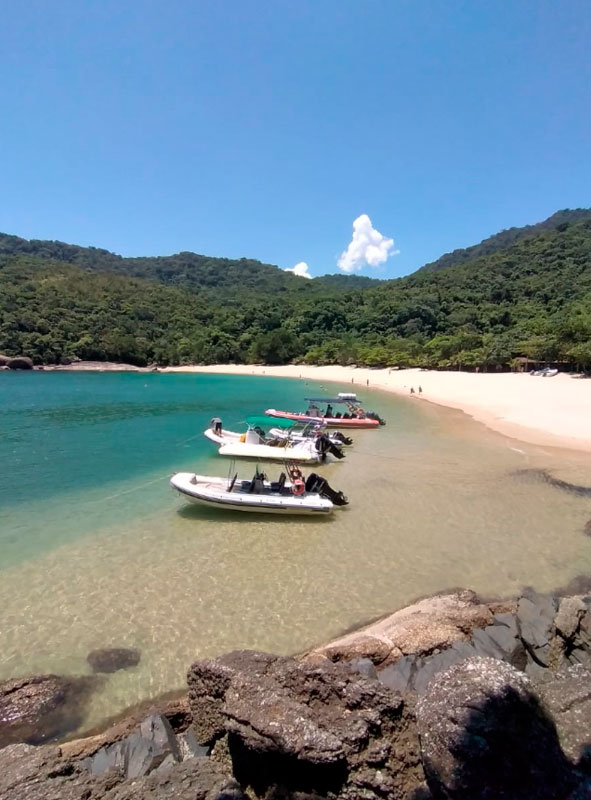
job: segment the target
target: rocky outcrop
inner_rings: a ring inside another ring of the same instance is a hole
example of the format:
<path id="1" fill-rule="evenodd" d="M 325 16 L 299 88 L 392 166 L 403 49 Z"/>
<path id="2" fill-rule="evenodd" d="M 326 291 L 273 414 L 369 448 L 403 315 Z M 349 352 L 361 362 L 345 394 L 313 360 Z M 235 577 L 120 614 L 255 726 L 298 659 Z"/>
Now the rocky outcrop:
<path id="1" fill-rule="evenodd" d="M 102 775 L 111 770 L 118 770 L 127 779 L 133 779 L 147 775 L 157 769 L 163 769 L 181 762 L 185 754 L 189 757 L 207 755 L 207 748 L 200 748 L 193 735 L 181 734 L 182 740 L 178 740 L 167 718 L 162 715 L 151 715 L 142 721 L 138 731 L 111 745 L 100 749 L 92 756 L 82 761 L 80 765 L 94 775 Z"/>
<path id="2" fill-rule="evenodd" d="M 36 744 L 62 737 L 78 728 L 84 717 L 85 707 L 91 692 L 97 687 L 97 679 L 90 677 L 66 678 L 53 675 L 46 675 L 21 678 L 0 682 L 0 748 L 12 743 L 21 742 Z"/>
<path id="3" fill-rule="evenodd" d="M 226 753 L 227 762 L 242 784 L 253 787 L 257 797 L 272 791 L 289 798 L 298 792 L 316 792 L 319 797 L 334 796 L 345 798 L 403 798 L 423 783 L 412 705 L 376 680 L 354 673 L 347 665 L 328 662 L 313 664 L 241 650 L 219 659 L 196 662 L 189 671 L 189 696 L 195 733 L 202 744 L 213 745 L 213 753 Z"/>
<path id="4" fill-rule="evenodd" d="M 537 697 L 526 675 L 507 664 L 493 658 L 472 658 L 441 672 L 432 680 L 417 706 L 417 719 L 423 763 L 433 797 L 478 800 L 490 798 L 505 798 L 513 800 L 557 800 L 568 797 L 580 780 L 561 749 L 554 724 Z"/>
<path id="5" fill-rule="evenodd" d="M 133 780 L 125 780 L 119 770 L 114 769 L 101 776 L 95 776 L 79 765 L 65 759 L 56 746 L 34 747 L 18 743 L 0 751 L 0 800 L 247 800 L 238 783 L 215 762 L 206 758 L 196 758 L 188 759 L 173 767 L 169 765 Z"/>
<path id="6" fill-rule="evenodd" d="M 351 662 L 369 658 L 376 666 L 379 679 L 394 691 L 422 693 L 436 673 L 468 658 L 479 656 L 498 658 L 525 672 L 533 679 L 543 679 L 548 670 L 556 670 L 563 666 L 579 663 L 591 665 L 591 597 L 579 596 L 559 599 L 527 589 L 515 603 L 483 603 L 471 592 L 457 592 L 421 601 L 357 632 L 350 633 L 306 655 L 305 660 L 316 663 L 326 659 Z"/>
<path id="7" fill-rule="evenodd" d="M 111 673 L 136 666 L 140 662 L 141 654 L 139 650 L 127 648 L 104 648 L 91 651 L 87 657 L 87 661 L 95 673 Z"/>
<path id="8" fill-rule="evenodd" d="M 22 356 L 11 358 L 8 360 L 6 365 L 8 366 L 10 370 L 32 370 L 34 366 L 32 359 Z"/>
<path id="9" fill-rule="evenodd" d="M 0 751 L 0 799 L 13 800 L 196 800 L 426 800 L 430 797 L 497 800 L 591 800 L 591 596 L 585 593 L 560 599 L 527 591 L 514 603 L 484 603 L 471 592 L 455 592 L 429 599 L 296 659 L 243 650 L 193 663 L 188 673 L 188 700 L 178 699 L 147 714 L 145 708 L 98 735 L 54 747 L 29 748 L 19 744 Z M 47 712 L 52 714 L 52 676 L 47 676 Z M 37 707 L 37 720 L 44 724 L 44 705 Z"/>
<path id="10" fill-rule="evenodd" d="M 366 627 L 343 636 L 314 650 L 306 656 L 306 660 L 317 661 L 324 658 L 334 661 L 349 661 L 355 658 L 369 658 L 375 664 L 383 667 L 397 661 L 405 655 L 422 656 L 448 648 L 457 642 L 467 642 L 473 629 L 482 628 L 492 623 L 495 612 L 504 611 L 513 608 L 512 604 L 489 604 L 481 602 L 475 593 L 468 590 L 463 590 L 424 599 Z"/>

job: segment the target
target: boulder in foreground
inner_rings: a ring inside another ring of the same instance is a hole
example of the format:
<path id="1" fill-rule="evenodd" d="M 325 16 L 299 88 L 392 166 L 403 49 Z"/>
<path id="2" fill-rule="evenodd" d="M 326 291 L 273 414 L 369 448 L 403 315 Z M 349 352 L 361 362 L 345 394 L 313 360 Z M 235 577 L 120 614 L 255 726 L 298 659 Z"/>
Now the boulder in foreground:
<path id="1" fill-rule="evenodd" d="M 453 666 L 435 676 L 417 705 L 417 719 L 423 763 L 428 783 L 434 797 L 468 800 L 557 800 L 568 797 L 576 783 L 575 773 L 561 749 L 555 725 L 533 690 L 527 676 L 506 663 L 492 658 L 476 657 Z"/>

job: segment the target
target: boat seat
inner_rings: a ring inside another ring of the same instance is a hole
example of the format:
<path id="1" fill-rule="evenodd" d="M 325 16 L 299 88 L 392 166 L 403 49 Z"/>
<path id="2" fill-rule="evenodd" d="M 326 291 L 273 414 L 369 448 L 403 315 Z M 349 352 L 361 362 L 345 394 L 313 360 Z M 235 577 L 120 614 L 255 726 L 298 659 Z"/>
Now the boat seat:
<path id="1" fill-rule="evenodd" d="M 272 491 L 276 492 L 280 494 L 283 493 L 285 486 L 287 476 L 283 471 L 279 477 L 278 481 L 271 484 Z"/>
<path id="2" fill-rule="evenodd" d="M 254 476 L 250 484 L 248 491 L 250 493 L 260 494 L 260 493 L 264 492 L 264 475 L 257 472 Z"/>

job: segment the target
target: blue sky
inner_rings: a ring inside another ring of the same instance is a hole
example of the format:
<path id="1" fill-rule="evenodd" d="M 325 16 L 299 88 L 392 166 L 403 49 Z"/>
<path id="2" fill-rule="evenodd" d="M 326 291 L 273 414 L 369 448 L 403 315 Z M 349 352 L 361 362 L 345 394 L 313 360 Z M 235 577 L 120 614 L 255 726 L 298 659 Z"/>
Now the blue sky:
<path id="1" fill-rule="evenodd" d="M 256 258 L 287 268 L 305 260 L 313 275 L 337 271 L 337 260 L 350 242 L 353 221 L 364 213 L 399 252 L 376 269 L 365 265 L 361 273 L 383 278 L 407 273 L 451 249 L 472 244 L 503 228 L 540 221 L 561 207 L 591 206 L 591 2 L 585 0 L 258 0 L 31 0 L 4 4 L 0 34 L 0 230 L 29 238 L 48 238 L 107 248 L 125 255 L 163 255 L 185 250 L 219 256 Z"/>

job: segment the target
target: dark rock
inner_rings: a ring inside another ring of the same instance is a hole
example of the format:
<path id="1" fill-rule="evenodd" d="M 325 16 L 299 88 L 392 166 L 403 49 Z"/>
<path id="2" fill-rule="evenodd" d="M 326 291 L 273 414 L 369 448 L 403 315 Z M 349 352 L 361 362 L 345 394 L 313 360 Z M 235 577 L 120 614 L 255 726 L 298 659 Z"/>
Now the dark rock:
<path id="1" fill-rule="evenodd" d="M 414 680 L 414 689 L 419 695 L 423 694 L 430 682 L 438 673 L 454 664 L 462 662 L 467 658 L 473 657 L 476 653 L 474 647 L 466 642 L 457 642 L 450 648 L 442 652 L 423 659 L 419 663 Z"/>
<path id="2" fill-rule="evenodd" d="M 212 797 L 211 800 L 249 800 L 242 790 L 241 785 L 234 780 L 229 780 L 220 790 L 216 792 L 215 797 Z M 210 798 L 206 799 L 210 800 Z"/>
<path id="3" fill-rule="evenodd" d="M 12 357 L 8 356 L 7 356 L 3 354 L 0 354 L 0 366 L 7 366 Z"/>
<path id="4" fill-rule="evenodd" d="M 168 720 L 162 715 L 153 715 L 143 720 L 138 731 L 120 741 L 99 750 L 92 756 L 82 761 L 82 766 L 94 775 L 99 776 L 113 770 L 122 774 L 128 779 L 133 779 L 147 775 L 161 767 L 176 764 L 182 760 L 181 749 Z"/>
<path id="5" fill-rule="evenodd" d="M 552 628 L 557 609 L 556 600 L 552 597 L 539 594 L 531 590 L 526 590 L 518 602 L 516 617 L 519 634 L 529 654 L 534 662 L 543 667 L 548 667 L 550 659 L 550 640 L 552 636 Z"/>
<path id="6" fill-rule="evenodd" d="M 386 667 L 378 673 L 378 677 L 379 681 L 392 690 L 399 693 L 404 694 L 410 691 L 414 691 L 415 685 L 415 679 L 419 658 L 415 656 L 403 656 L 397 662 Z"/>
<path id="7" fill-rule="evenodd" d="M 348 662 L 350 670 L 355 673 L 367 678 L 377 678 L 378 673 L 374 664 L 369 658 L 358 658 Z"/>
<path id="8" fill-rule="evenodd" d="M 222 797 L 228 800 L 246 800 L 235 781 L 221 766 L 208 759 L 193 759 L 175 766 L 164 762 L 149 775 L 129 781 L 124 779 L 122 773 L 111 771 L 101 776 L 94 776 L 85 771 L 81 771 L 71 761 L 61 758 L 57 747 L 32 747 L 25 745 L 13 745 L 0 751 L 0 800 L 217 800 Z"/>
<path id="9" fill-rule="evenodd" d="M 84 759 L 81 763 L 81 767 L 89 771 L 92 775 L 99 776 L 103 775 L 112 770 L 124 774 L 126 767 L 126 761 L 128 742 L 128 738 L 121 741 L 100 749 L 91 757 Z"/>
<path id="10" fill-rule="evenodd" d="M 207 756 L 209 752 L 209 748 L 198 743 L 194 730 L 187 730 L 187 731 L 178 735 L 177 738 L 179 745 L 181 757 L 183 761 L 190 758 L 198 758 Z"/>
<path id="11" fill-rule="evenodd" d="M 492 625 L 474 635 L 473 640 L 474 645 L 478 638 L 483 647 L 479 655 L 489 655 L 500 658 L 520 670 L 525 670 L 527 661 L 526 649 L 519 635 L 517 621 L 514 615 L 510 614 L 495 615 Z M 485 642 L 489 643 L 489 653 L 484 652 Z"/>
<path id="12" fill-rule="evenodd" d="M 472 640 L 472 644 L 475 650 L 475 655 L 495 658 L 503 660 L 505 653 L 503 649 L 496 640 L 487 630 L 478 630 L 473 633 Z M 494 626 L 489 627 L 494 628 Z"/>
<path id="13" fill-rule="evenodd" d="M 538 686 L 538 691 L 550 712 L 555 723 L 562 748 L 568 757 L 575 762 L 583 762 L 582 766 L 591 774 L 591 670 L 579 664 L 562 670 Z"/>
<path id="14" fill-rule="evenodd" d="M 161 714 L 156 714 L 150 716 L 143 720 L 140 726 L 140 735 L 153 744 L 155 749 L 163 752 L 172 754 L 177 762 L 181 760 L 181 753 L 179 744 L 172 728 L 166 717 Z"/>
<path id="15" fill-rule="evenodd" d="M 179 692 L 174 692 L 167 696 L 163 696 L 156 700 L 144 701 L 105 722 L 101 725 L 98 733 L 94 730 L 89 732 L 84 738 L 67 741 L 60 745 L 62 753 L 70 760 L 79 760 L 92 755 L 102 748 L 121 740 L 134 733 L 144 719 L 153 714 L 164 714 L 176 735 L 189 729 L 191 718 L 186 695 L 178 696 Z"/>
<path id="16" fill-rule="evenodd" d="M 97 685 L 97 679 L 90 677 L 62 677 L 54 675 L 26 677 L 0 682 L 0 747 L 19 742 L 38 744 L 62 737 L 78 728 L 83 720 L 87 701 Z"/>
<path id="17" fill-rule="evenodd" d="M 140 651 L 136 649 L 120 648 L 106 648 L 91 651 L 87 657 L 87 661 L 90 665 L 95 673 L 113 673 L 119 670 L 125 669 L 136 666 L 140 661 L 141 655 Z"/>
<path id="18" fill-rule="evenodd" d="M 9 359 L 7 365 L 10 370 L 32 370 L 34 365 L 32 359 L 26 357 L 20 356 Z"/>
<path id="19" fill-rule="evenodd" d="M 133 779 L 144 776 L 149 774 L 162 765 L 163 763 L 171 754 L 169 750 L 160 748 L 154 741 L 145 738 L 139 734 L 133 734 L 120 744 L 124 752 L 124 774 L 127 779 Z M 179 761 L 172 756 L 172 760 L 176 763 Z"/>
<path id="20" fill-rule="evenodd" d="M 415 692 L 422 694 L 430 681 L 438 672 L 477 654 L 474 646 L 470 643 L 462 641 L 456 641 L 448 648 L 439 653 L 424 657 L 412 656 L 404 656 L 395 663 L 385 668 L 378 673 L 379 680 L 393 690 L 404 694 L 408 692 Z"/>
<path id="21" fill-rule="evenodd" d="M 423 762 L 429 786 L 435 798 L 530 800 L 556 800 L 567 797 L 575 785 L 576 778 L 560 747 L 555 727 L 536 697 L 526 676 L 504 662 L 489 658 L 473 658 L 439 673 L 432 681 L 417 707 L 417 717 Z"/>

